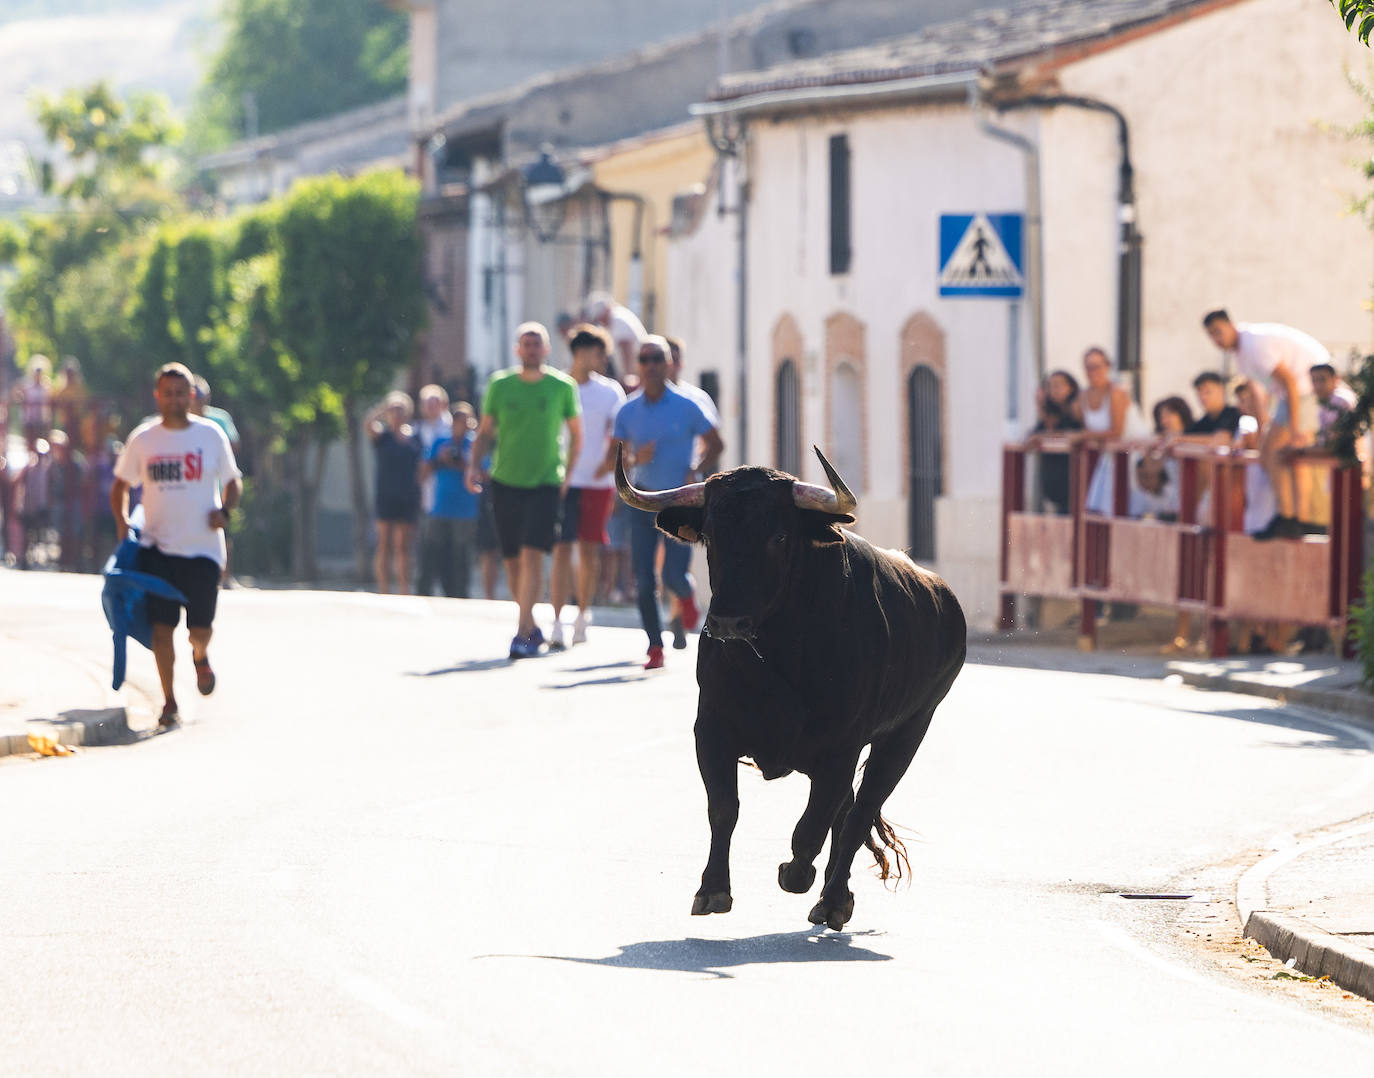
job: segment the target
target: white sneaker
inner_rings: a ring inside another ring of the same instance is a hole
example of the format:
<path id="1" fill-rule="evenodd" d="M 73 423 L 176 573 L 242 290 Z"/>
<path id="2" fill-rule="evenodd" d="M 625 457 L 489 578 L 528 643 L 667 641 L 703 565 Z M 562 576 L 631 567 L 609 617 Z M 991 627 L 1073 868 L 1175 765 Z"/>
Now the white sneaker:
<path id="1" fill-rule="evenodd" d="M 555 621 L 552 628 L 548 643 L 548 646 L 551 651 L 559 651 L 564 650 L 567 646 L 564 639 L 563 628 L 561 621 Z"/>
<path id="2" fill-rule="evenodd" d="M 593 619 L 590 610 L 581 610 L 574 621 L 572 641 L 573 645 L 585 643 L 587 638 L 587 628 Z"/>

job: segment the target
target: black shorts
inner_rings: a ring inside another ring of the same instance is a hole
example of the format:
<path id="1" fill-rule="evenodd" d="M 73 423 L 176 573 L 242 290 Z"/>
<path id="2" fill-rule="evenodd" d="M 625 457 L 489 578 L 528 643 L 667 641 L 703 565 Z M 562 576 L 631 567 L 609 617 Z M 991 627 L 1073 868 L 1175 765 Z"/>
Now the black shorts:
<path id="1" fill-rule="evenodd" d="M 492 503 L 502 556 L 508 558 L 516 557 L 524 546 L 548 552 L 552 550 L 556 538 L 559 509 L 559 487 L 550 485 L 531 488 L 518 488 L 491 481 Z"/>
<path id="2" fill-rule="evenodd" d="M 182 557 L 165 554 L 156 548 L 140 548 L 137 569 L 167 581 L 180 590 L 187 600 L 187 624 L 189 628 L 208 628 L 212 624 L 216 611 L 221 568 L 213 559 L 206 557 Z M 151 623 L 175 627 L 179 623 L 181 606 L 174 600 L 163 599 L 149 594 L 147 598 L 147 612 Z"/>

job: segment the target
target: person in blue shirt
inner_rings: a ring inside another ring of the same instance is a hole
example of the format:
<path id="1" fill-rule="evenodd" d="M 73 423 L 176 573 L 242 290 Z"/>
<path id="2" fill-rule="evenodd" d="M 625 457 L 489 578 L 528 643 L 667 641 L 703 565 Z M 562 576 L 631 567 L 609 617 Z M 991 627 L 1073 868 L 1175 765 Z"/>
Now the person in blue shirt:
<path id="1" fill-rule="evenodd" d="M 637 357 L 641 386 L 618 411 L 606 465 L 613 469 L 618 446 L 624 444 L 626 461 L 632 466 L 631 481 L 642 490 L 665 490 L 696 482 L 713 473 L 724 445 L 716 425 L 696 402 L 672 386 L 667 373 L 671 349 L 666 339 L 654 333 L 642 338 Z M 630 510 L 631 556 L 642 623 L 650 642 L 646 670 L 663 667 L 662 621 L 658 605 L 656 563 L 660 543 L 679 543 L 655 529 L 653 512 Z M 684 625 L 695 630 L 701 618 L 694 597 L 694 585 L 683 558 L 664 557 L 664 587 L 679 598 Z M 699 467 L 693 468 L 694 450 L 699 437 L 705 449 Z"/>
<path id="2" fill-rule="evenodd" d="M 444 595 L 451 598 L 465 598 L 469 596 L 472 566 L 479 512 L 479 495 L 472 493 L 465 484 L 465 471 L 475 438 L 476 419 L 472 406 L 466 402 L 459 402 L 452 407 L 450 432 L 435 439 L 421 466 L 421 478 L 434 477 L 434 499 L 425 531 L 426 553 L 436 570 Z"/>

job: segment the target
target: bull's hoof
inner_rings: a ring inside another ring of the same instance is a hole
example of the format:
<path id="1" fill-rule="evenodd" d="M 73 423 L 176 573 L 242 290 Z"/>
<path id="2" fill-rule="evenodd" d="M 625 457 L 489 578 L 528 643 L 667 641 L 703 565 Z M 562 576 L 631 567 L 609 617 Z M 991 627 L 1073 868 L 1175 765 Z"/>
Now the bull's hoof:
<path id="1" fill-rule="evenodd" d="M 710 893 L 698 893 L 694 898 L 691 911 L 692 915 L 705 915 L 715 913 L 726 913 L 730 911 L 733 903 L 732 896 L 729 892 L 714 892 Z"/>
<path id="2" fill-rule="evenodd" d="M 809 919 L 812 924 L 819 925 L 824 924 L 835 931 L 840 931 L 852 916 L 854 905 L 854 896 L 850 892 L 845 902 L 839 905 L 831 905 L 824 897 L 814 906 L 809 915 Z"/>
<path id="3" fill-rule="evenodd" d="M 815 880 L 816 870 L 814 865 L 792 861 L 780 864 L 778 874 L 778 881 L 781 888 L 788 893 L 804 894 L 809 891 Z"/>

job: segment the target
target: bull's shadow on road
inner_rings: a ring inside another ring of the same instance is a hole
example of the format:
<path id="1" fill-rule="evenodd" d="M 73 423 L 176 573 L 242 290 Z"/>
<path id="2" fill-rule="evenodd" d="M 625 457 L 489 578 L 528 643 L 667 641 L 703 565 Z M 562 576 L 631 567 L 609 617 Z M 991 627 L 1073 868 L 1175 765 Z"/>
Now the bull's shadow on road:
<path id="1" fill-rule="evenodd" d="M 884 962 L 892 960 L 892 956 L 857 945 L 856 939 L 880 934 L 875 932 L 835 933 L 813 927 L 801 931 L 722 940 L 711 940 L 692 937 L 674 940 L 647 941 L 622 946 L 618 954 L 597 958 L 551 955 L 519 956 L 596 966 L 704 974 L 717 979 L 732 979 L 734 975 L 726 970 L 747 966 L 786 963 L 856 962 Z M 484 957 L 518 957 L 490 955 Z"/>

